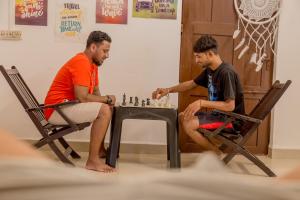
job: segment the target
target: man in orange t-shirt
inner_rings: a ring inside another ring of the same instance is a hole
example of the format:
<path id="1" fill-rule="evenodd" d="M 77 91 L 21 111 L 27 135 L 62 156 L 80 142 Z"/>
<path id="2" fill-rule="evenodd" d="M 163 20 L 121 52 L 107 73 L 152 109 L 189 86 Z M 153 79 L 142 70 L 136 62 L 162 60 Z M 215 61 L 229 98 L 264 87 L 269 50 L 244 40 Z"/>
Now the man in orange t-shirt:
<path id="1" fill-rule="evenodd" d="M 115 170 L 107 165 L 99 158 L 104 151 L 103 143 L 107 129 L 109 125 L 112 115 L 111 106 L 115 104 L 116 99 L 115 96 L 111 95 L 102 96 L 99 89 L 98 72 L 98 66 L 101 66 L 105 59 L 109 58 L 109 54 L 111 39 L 106 33 L 99 31 L 92 31 L 88 37 L 85 51 L 76 55 L 65 64 L 62 67 L 57 74 L 49 90 L 45 101 L 45 105 L 54 104 L 72 100 L 79 100 L 80 103 L 63 107 L 62 111 L 69 119 L 75 123 L 93 122 L 91 129 L 90 143 L 89 156 L 86 165 L 86 169 L 104 172 L 112 172 Z M 60 115 L 60 114 L 52 109 L 45 109 L 45 115 L 49 123 L 57 125 L 68 124 Z"/>

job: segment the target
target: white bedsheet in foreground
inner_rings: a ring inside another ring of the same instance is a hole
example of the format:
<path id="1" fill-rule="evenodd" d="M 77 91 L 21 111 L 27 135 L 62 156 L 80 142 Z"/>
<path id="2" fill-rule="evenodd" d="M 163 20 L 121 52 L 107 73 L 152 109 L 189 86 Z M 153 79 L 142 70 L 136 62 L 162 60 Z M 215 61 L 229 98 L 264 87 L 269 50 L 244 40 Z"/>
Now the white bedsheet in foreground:
<path id="1" fill-rule="evenodd" d="M 146 200 L 150 199 L 161 200 L 165 199 L 182 200 L 202 199 L 209 200 L 248 200 L 252 199 L 273 200 L 289 199 L 300 200 L 300 182 L 291 182 L 293 183 L 280 182 L 272 178 L 266 178 L 242 176 L 230 173 L 217 158 L 210 154 L 206 154 L 191 168 L 178 171 L 153 171 L 149 168 L 149 173 L 142 174 L 135 176 L 119 176 L 116 178 L 104 175 L 99 176 L 98 174 L 82 169 L 59 166 L 49 161 L 10 159 L 0 159 L 0 200 L 18 199 L 27 200 L 42 199 L 51 200 L 58 199 L 87 200 L 91 199 L 104 200 L 123 200 L 127 199 L 134 200 Z"/>

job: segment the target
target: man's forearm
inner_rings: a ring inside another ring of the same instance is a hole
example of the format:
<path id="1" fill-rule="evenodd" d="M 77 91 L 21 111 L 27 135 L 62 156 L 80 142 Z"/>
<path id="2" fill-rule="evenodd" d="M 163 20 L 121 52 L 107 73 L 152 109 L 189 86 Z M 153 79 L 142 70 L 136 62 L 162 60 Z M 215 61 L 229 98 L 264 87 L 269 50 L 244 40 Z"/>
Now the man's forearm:
<path id="1" fill-rule="evenodd" d="M 92 94 L 87 94 L 85 98 L 80 98 L 80 100 L 79 98 L 80 102 L 84 103 L 85 102 L 96 102 L 107 103 L 107 99 L 109 99 L 105 96 L 100 96 Z"/>
<path id="2" fill-rule="evenodd" d="M 172 87 L 168 88 L 169 92 L 169 93 L 173 93 L 182 92 L 192 89 L 197 86 L 194 82 L 195 81 L 192 80 L 184 82 Z"/>
<path id="3" fill-rule="evenodd" d="M 95 89 L 93 93 L 93 94 L 97 96 L 101 96 L 100 90 L 99 89 Z"/>
<path id="4" fill-rule="evenodd" d="M 218 110 L 230 112 L 234 110 L 234 104 L 222 101 L 214 101 L 202 100 L 198 100 L 200 101 L 200 105 L 201 107 L 217 109 Z"/>

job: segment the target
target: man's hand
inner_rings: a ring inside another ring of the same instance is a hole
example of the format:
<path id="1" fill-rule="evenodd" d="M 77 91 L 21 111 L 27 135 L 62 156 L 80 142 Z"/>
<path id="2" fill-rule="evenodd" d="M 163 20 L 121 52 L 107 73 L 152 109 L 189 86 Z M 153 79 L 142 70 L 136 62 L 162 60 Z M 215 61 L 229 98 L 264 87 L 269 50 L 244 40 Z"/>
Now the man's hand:
<path id="1" fill-rule="evenodd" d="M 167 95 L 168 93 L 169 95 L 169 89 L 167 88 L 157 88 L 156 91 L 155 90 L 152 94 L 152 99 L 158 99 L 162 98 L 162 97 Z"/>
<path id="2" fill-rule="evenodd" d="M 196 112 L 201 109 L 201 100 L 198 100 L 192 103 L 185 109 L 184 114 L 184 118 L 185 120 L 189 120 L 193 118 Z"/>
<path id="3" fill-rule="evenodd" d="M 113 95 L 106 95 L 109 96 L 112 100 L 112 101 L 110 105 L 115 105 L 116 101 L 116 97 Z"/>

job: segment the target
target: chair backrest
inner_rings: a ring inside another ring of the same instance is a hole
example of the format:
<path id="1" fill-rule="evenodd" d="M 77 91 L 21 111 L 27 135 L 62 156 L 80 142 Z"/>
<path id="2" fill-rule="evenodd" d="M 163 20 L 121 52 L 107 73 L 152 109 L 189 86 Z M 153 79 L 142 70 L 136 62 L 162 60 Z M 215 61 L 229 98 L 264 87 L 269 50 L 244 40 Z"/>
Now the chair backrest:
<path id="1" fill-rule="evenodd" d="M 255 107 L 248 116 L 255 118 L 262 120 L 264 120 L 266 116 L 270 113 L 272 109 L 284 93 L 290 85 L 291 84 L 291 80 L 289 80 L 284 83 L 280 83 L 279 81 L 275 81 L 275 82 L 266 94 L 262 99 Z"/>
<path id="2" fill-rule="evenodd" d="M 0 66 L 0 69 L 3 75 L 11 88 L 24 108 L 27 112 L 33 122 L 37 127 L 38 129 L 42 130 L 44 125 L 45 127 L 48 123 L 45 118 L 44 114 L 41 110 L 27 111 L 28 108 L 39 107 L 39 103 L 38 102 L 30 90 L 15 66 L 11 67 L 11 69 L 6 69 L 2 66 Z"/>
<path id="3" fill-rule="evenodd" d="M 269 113 L 270 113 L 272 109 L 284 93 L 291 83 L 291 80 L 289 80 L 284 83 L 280 83 L 279 81 L 275 81 L 271 88 L 269 90 L 264 96 L 260 102 L 256 105 L 249 115 L 249 116 L 257 119 L 264 120 Z M 246 122 L 243 126 L 241 130 L 241 135 L 248 135 L 249 138 L 251 134 L 247 134 L 252 132 L 257 128 L 259 124 L 250 122 Z"/>

